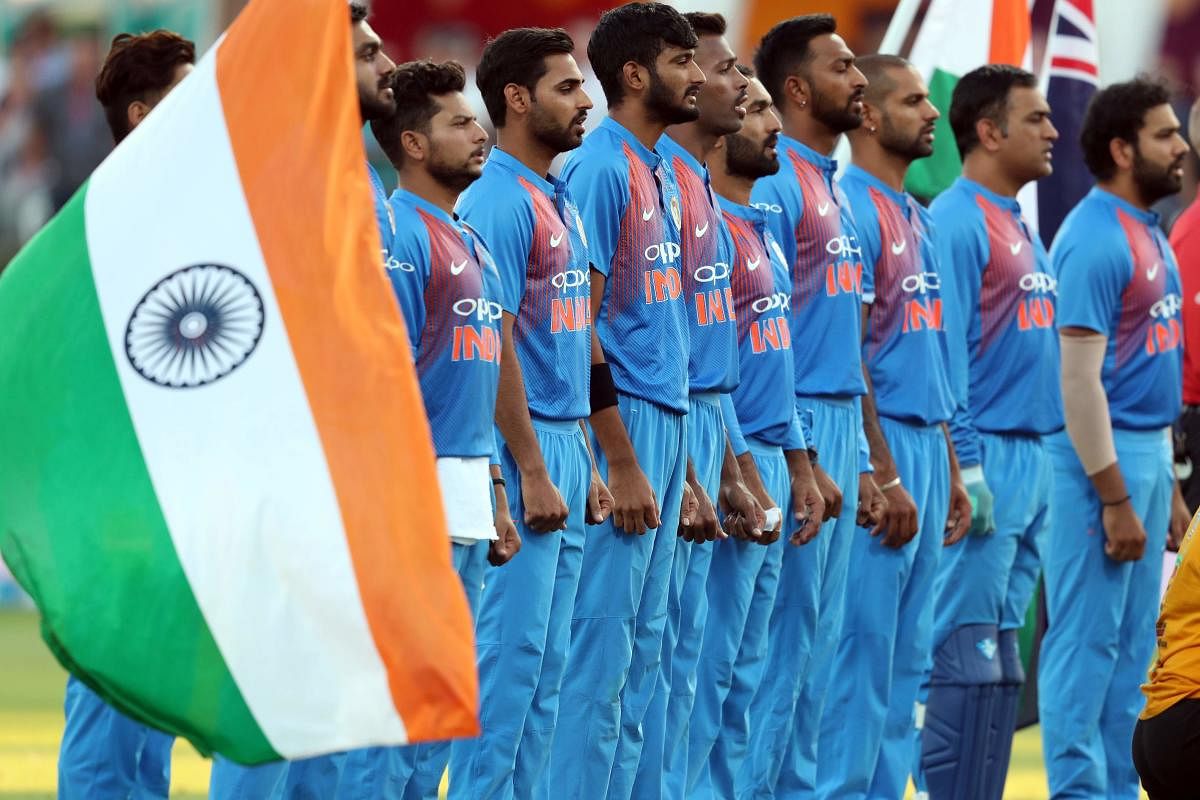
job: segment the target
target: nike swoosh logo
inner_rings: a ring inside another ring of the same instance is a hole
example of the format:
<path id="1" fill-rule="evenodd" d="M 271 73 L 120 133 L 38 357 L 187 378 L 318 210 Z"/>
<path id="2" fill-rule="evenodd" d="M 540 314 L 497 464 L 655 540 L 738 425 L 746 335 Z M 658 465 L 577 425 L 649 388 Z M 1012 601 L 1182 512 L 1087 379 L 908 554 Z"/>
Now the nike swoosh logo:
<path id="1" fill-rule="evenodd" d="M 1013 256 L 1015 256 L 1019 254 L 1023 245 L 1023 242 L 1016 242 L 1009 245 L 1010 251 Z"/>
<path id="2" fill-rule="evenodd" d="M 643 221 L 649 221 L 653 217 L 655 212 L 654 209 L 644 209 L 642 212 L 642 217 Z"/>
<path id="3" fill-rule="evenodd" d="M 702 226 L 695 226 L 695 234 L 696 238 L 702 238 L 707 232 L 709 225 L 707 222 Z"/>
<path id="4" fill-rule="evenodd" d="M 462 262 L 457 264 L 452 261 L 450 265 L 450 270 L 451 274 L 457 276 L 463 272 L 467 264 L 467 260 L 465 258 Z"/>
<path id="5" fill-rule="evenodd" d="M 1151 281 L 1155 280 L 1159 270 L 1160 264 L 1156 262 L 1154 266 L 1146 270 L 1147 279 Z"/>
<path id="6" fill-rule="evenodd" d="M 564 231 L 560 231 L 556 236 L 552 235 L 550 239 L 550 246 L 553 248 L 557 248 L 563 239 Z"/>
<path id="7" fill-rule="evenodd" d="M 761 257 L 755 259 L 747 261 L 747 266 L 748 270 L 753 271 L 757 269 L 761 262 Z"/>
<path id="8" fill-rule="evenodd" d="M 830 209 L 830 204 L 827 202 L 819 205 L 817 210 L 820 217 L 825 217 Z"/>
<path id="9" fill-rule="evenodd" d="M 899 243 L 892 242 L 891 247 L 892 254 L 898 256 L 902 254 L 905 250 L 907 246 L 907 239 Z"/>

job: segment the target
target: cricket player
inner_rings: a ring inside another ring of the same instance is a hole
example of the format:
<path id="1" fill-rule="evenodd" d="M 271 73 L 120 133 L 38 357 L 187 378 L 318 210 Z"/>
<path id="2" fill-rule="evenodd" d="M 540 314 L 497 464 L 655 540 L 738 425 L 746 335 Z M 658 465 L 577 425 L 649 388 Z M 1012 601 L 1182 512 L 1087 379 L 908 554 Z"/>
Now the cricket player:
<path id="1" fill-rule="evenodd" d="M 166 798 L 169 792 L 171 751 L 174 737 L 132 720 L 105 703 L 97 693 L 72 675 L 68 678 L 64 709 L 66 720 L 58 761 L 58 797 L 64 800 L 102 796 L 135 796 L 141 798 Z M 192 70 L 195 59 L 195 44 L 170 31 L 159 30 L 143 35 L 122 34 L 115 37 L 96 82 L 96 95 L 104 110 L 115 143 L 120 144 L 154 108 Z"/>
<path id="2" fill-rule="evenodd" d="M 1053 468 L 1053 523 L 1042 552 L 1050 627 L 1042 644 L 1039 668 L 1039 705 L 1045 761 L 1052 796 L 1138 798 L 1139 782 L 1131 754 L 1131 741 L 1143 698 L 1138 690 L 1154 652 L 1162 553 L 1169 529 L 1179 542 L 1190 518 L 1172 473 L 1171 424 L 1181 409 L 1181 286 L 1176 261 L 1151 205 L 1180 190 L 1187 148 L 1165 86 L 1142 79 L 1112 85 L 1094 94 L 1085 117 L 1081 139 L 1085 162 L 1098 184 L 1066 218 L 1051 251 L 1058 278 L 1057 327 L 1060 335 L 1065 431 L 1049 438 Z"/>
<path id="3" fill-rule="evenodd" d="M 486 45 L 476 78 L 498 136 L 481 176 L 461 197 L 457 212 L 486 239 L 501 275 L 504 338 L 496 421 L 501 439 L 501 463 L 513 517 L 522 536 L 522 555 L 507 567 L 487 572 L 477 627 L 482 736 L 453 744 L 450 768 L 450 797 L 464 799 L 549 797 L 546 776 L 583 554 L 585 522 L 601 522 L 611 510 L 611 498 L 596 474 L 580 422 L 588 416 L 592 342 L 589 256 L 579 210 L 567 186 L 549 171 L 553 158 L 580 145 L 591 101 L 585 93 L 571 38 L 561 29 L 520 28 L 504 32 Z"/>
<path id="4" fill-rule="evenodd" d="M 990 65 L 966 74 L 954 91 L 949 118 L 964 163 L 962 176 L 932 204 L 952 349 L 951 362 L 958 407 L 952 424 L 955 446 L 976 513 L 968 538 L 945 553 L 938 580 L 933 657 L 916 785 L 935 798 L 965 796 L 1001 798 L 1024 676 L 1017 641 L 1037 580 L 1040 547 L 1049 521 L 1051 472 L 1044 437 L 1061 426 L 1060 397 L 1056 379 L 1058 352 L 1054 326 L 1056 278 L 1041 240 L 1023 218 L 1016 194 L 1025 184 L 1051 174 L 1051 152 L 1057 138 L 1047 104 L 1031 74 L 1012 66 Z M 993 492 L 996 512 L 990 520 Z"/>
<path id="5" fill-rule="evenodd" d="M 863 261 L 864 359 L 871 399 L 878 413 L 878 427 L 867 428 L 877 475 L 905 486 L 916 515 L 914 520 L 887 519 L 876 531 L 854 537 L 850 553 L 854 580 L 867 588 L 868 596 L 846 602 L 846 615 L 820 735 L 817 796 L 827 798 L 898 798 L 904 796 L 916 743 L 914 707 L 929 657 L 933 635 L 933 590 L 941 549 L 965 535 L 972 514 L 946 425 L 954 411 L 940 274 L 930 215 L 902 188 L 911 162 L 932 154 L 935 122 L 939 116 L 920 73 L 898 56 L 877 55 L 860 58 L 855 63 L 868 79 L 863 126 L 849 133 L 854 158 L 841 183 L 853 208 Z"/>
<path id="6" fill-rule="evenodd" d="M 694 61 L 696 36 L 687 20 L 672 7 L 659 3 L 633 3 L 605 12 L 589 40 L 588 57 L 606 95 L 610 115 L 569 155 L 561 177 L 579 203 L 590 258 L 593 319 L 600 346 L 592 348 L 591 422 L 599 471 L 615 497 L 612 518 L 587 532 L 548 782 L 556 796 L 581 798 L 629 797 L 640 756 L 644 721 L 658 674 L 670 576 L 685 486 L 689 335 L 681 271 L 681 200 L 670 169 L 653 149 L 666 127 L 698 118 L 697 96 L 705 77 Z"/>
<path id="7" fill-rule="evenodd" d="M 762 82 L 751 78 L 748 85 L 745 121 L 740 131 L 725 135 L 709 157 L 713 186 L 719 197 L 730 259 L 732 292 L 737 322 L 740 382 L 732 394 L 724 396 L 724 419 L 740 460 L 748 461 L 745 472 L 761 476 L 767 518 L 760 538 L 736 537 L 715 541 L 708 584 L 709 617 L 704 632 L 694 710 L 688 734 L 687 783 L 682 798 L 733 798 L 737 767 L 749 754 L 749 702 L 766 666 L 768 625 L 779 580 L 784 545 L 778 542 L 784 514 L 791 510 L 793 492 L 802 499 L 794 505 L 801 517 L 788 527 L 804 522 L 815 530 L 825 505 L 813 479 L 800 419 L 788 387 L 794 385 L 788 268 L 782 250 L 767 225 L 766 212 L 749 204 L 754 181 L 779 171 L 777 148 L 781 125 Z M 740 68 L 749 79 L 753 70 Z"/>
<path id="8" fill-rule="evenodd" d="M 645 741 L 632 794 L 639 799 L 681 795 L 686 771 L 686 733 L 695 693 L 697 660 L 707 611 L 706 587 L 713 537 L 722 535 L 713 504 L 717 501 L 727 441 L 721 411 L 721 395 L 733 389 L 738 383 L 738 357 L 727 253 L 720 251 L 723 224 L 710 184 L 706 160 L 721 136 L 740 129 L 747 81 L 736 68 L 736 57 L 725 38 L 726 23 L 721 15 L 696 12 L 684 15 L 697 35 L 696 62 L 707 78 L 697 99 L 700 115 L 695 121 L 671 126 L 659 140 L 655 150 L 669 166 L 678 185 L 682 207 L 681 253 L 683 294 L 687 305 L 690 337 L 688 435 L 689 483 L 700 504 L 700 521 L 676 543 L 660 672 L 645 726 Z"/>
<path id="9" fill-rule="evenodd" d="M 836 32 L 836 22 L 831 15 L 813 14 L 782 21 L 765 35 L 755 56 L 755 71 L 774 100 L 784 128 L 778 146 L 781 171 L 757 181 L 751 198 L 766 211 L 771 232 L 783 250 L 790 274 L 791 334 L 797 407 L 802 419 L 811 413 L 812 431 L 805 441 L 845 497 L 858 497 L 859 471 L 858 443 L 862 427 L 857 399 L 865 393 L 861 356 L 862 257 L 849 205 L 833 177 L 837 166 L 831 155 L 839 135 L 862 124 L 864 76 L 854 65 L 854 55 Z M 823 529 L 813 546 L 785 549 L 771 627 L 768 663 L 749 714 L 754 721 L 749 757 L 743 763 L 738 796 L 794 797 L 815 788 L 817 735 L 833 654 L 839 638 L 854 516 L 843 514 Z"/>

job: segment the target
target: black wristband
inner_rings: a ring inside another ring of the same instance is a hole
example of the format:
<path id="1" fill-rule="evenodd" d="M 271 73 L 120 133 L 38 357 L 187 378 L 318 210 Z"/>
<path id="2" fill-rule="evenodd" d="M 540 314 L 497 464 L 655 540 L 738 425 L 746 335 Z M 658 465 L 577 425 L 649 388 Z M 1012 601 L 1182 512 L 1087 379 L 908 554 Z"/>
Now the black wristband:
<path id="1" fill-rule="evenodd" d="M 1131 496 L 1127 494 L 1127 495 L 1120 499 L 1116 501 L 1110 502 L 1106 502 L 1102 501 L 1102 507 L 1114 507 L 1122 505 L 1131 500 Z"/>
<path id="2" fill-rule="evenodd" d="M 492 482 L 494 486 L 506 486 L 506 480 L 502 477 L 493 477 Z"/>
<path id="3" fill-rule="evenodd" d="M 591 365 L 590 399 L 591 413 L 593 414 L 618 404 L 617 394 L 608 363 L 600 363 Z"/>
<path id="4" fill-rule="evenodd" d="M 810 447 L 806 450 L 808 457 L 810 464 L 816 465 L 818 461 L 818 452 L 815 448 Z"/>

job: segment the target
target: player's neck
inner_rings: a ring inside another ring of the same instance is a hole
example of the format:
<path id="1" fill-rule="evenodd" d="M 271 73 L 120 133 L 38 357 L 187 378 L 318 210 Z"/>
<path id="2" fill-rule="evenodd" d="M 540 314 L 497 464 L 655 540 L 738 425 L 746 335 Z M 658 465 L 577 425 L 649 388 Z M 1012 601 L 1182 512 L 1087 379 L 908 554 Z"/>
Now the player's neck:
<path id="1" fill-rule="evenodd" d="M 897 192 L 904 191 L 904 181 L 910 164 L 909 160 L 888 151 L 873 141 L 865 141 L 855 136 L 852 140 L 852 162 L 857 166 L 881 181 Z"/>
<path id="2" fill-rule="evenodd" d="M 411 168 L 402 169 L 399 173 L 399 184 L 400 188 L 411 193 L 453 216 L 455 205 L 459 196 L 460 192 L 449 188 L 434 178 L 425 170 L 418 165 L 413 164 Z"/>
<path id="3" fill-rule="evenodd" d="M 609 109 L 609 116 L 628 130 L 642 144 L 648 149 L 653 150 L 658 140 L 666 129 L 666 125 L 652 118 L 647 112 L 644 106 L 632 101 L 627 101 Z"/>
<path id="4" fill-rule="evenodd" d="M 1153 204 L 1145 199 L 1136 185 L 1130 172 L 1118 172 L 1112 179 L 1105 181 L 1098 181 L 1097 187 L 1114 195 L 1141 210 L 1148 211 Z"/>
<path id="5" fill-rule="evenodd" d="M 550 167 L 557 153 L 540 141 L 524 126 L 507 126 L 497 131 L 497 145 L 506 153 L 519 161 L 540 177 L 547 177 Z"/>
<path id="6" fill-rule="evenodd" d="M 972 154 L 967 157 L 963 164 L 963 176 L 1000 196 L 1015 198 L 1025 182 L 1003 170 L 997 160 L 980 156 L 976 157 Z"/>
<path id="7" fill-rule="evenodd" d="M 727 172 L 724 159 L 721 155 L 710 159 L 712 163 L 709 164 L 710 180 L 714 192 L 720 196 L 740 205 L 749 206 L 751 202 L 751 196 L 754 180 L 741 176 L 731 175 Z"/>
<path id="8" fill-rule="evenodd" d="M 819 153 L 827 156 L 831 156 L 836 146 L 840 133 L 835 132 L 814 117 L 807 111 L 788 106 L 784 113 L 783 124 L 783 133 L 787 136 L 798 141 Z"/>
<path id="9" fill-rule="evenodd" d="M 705 164 L 716 145 L 719 137 L 704 130 L 698 121 L 671 126 L 666 129 L 666 134 L 682 147 L 700 163 Z"/>

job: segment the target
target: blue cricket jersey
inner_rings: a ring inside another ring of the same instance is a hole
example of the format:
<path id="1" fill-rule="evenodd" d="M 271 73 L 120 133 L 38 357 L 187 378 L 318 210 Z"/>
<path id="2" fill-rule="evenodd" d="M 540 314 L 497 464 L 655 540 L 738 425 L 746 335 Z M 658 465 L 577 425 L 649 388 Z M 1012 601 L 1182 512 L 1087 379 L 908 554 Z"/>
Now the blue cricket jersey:
<path id="1" fill-rule="evenodd" d="M 721 248 L 723 222 L 710 182 L 708 169 L 668 135 L 663 135 L 655 148 L 673 172 L 682 202 L 681 258 L 684 295 L 689 305 L 690 342 L 689 381 L 692 392 L 730 392 L 738 383 L 738 347 L 730 282 L 730 266 L 728 254 Z"/>
<path id="2" fill-rule="evenodd" d="M 838 162 L 789 137 L 780 134 L 777 148 L 782 167 L 777 174 L 758 180 L 752 194 L 754 205 L 766 211 L 768 224 L 784 252 L 790 273 L 792 334 L 795 362 L 795 394 L 807 396 L 857 396 L 865 394 L 861 355 L 862 255 L 854 228 L 850 206 L 834 178 Z"/>
<path id="3" fill-rule="evenodd" d="M 1054 329 L 1057 284 L 1055 269 L 1039 237 L 1023 221 L 1017 199 L 999 195 L 961 176 L 931 204 L 951 353 L 951 378 L 958 407 L 950 427 L 959 461 L 964 467 L 980 464 L 978 432 L 1041 435 L 1062 429 L 1062 416 L 1057 333 Z"/>
<path id="4" fill-rule="evenodd" d="M 609 116 L 568 157 L 561 177 L 578 200 L 592 267 L 607 278 L 598 318 L 593 321 L 619 391 L 682 414 L 688 411 L 689 330 L 681 275 L 682 253 L 679 231 L 682 220 L 681 202 L 670 171 L 655 152 L 645 147 L 625 128 Z"/>
<path id="5" fill-rule="evenodd" d="M 722 197 L 719 201 L 726 226 L 727 250 L 731 255 L 733 302 L 736 310 L 740 382 L 732 393 L 732 404 L 741 434 L 787 450 L 798 450 L 806 447 L 793 395 L 785 389 L 794 384 L 792 342 L 788 313 L 791 299 L 786 263 L 782 249 L 767 227 L 765 212 L 760 209 L 741 205 Z"/>
<path id="6" fill-rule="evenodd" d="M 1154 212 L 1141 210 L 1101 188 L 1093 188 L 1066 218 L 1055 239 L 1052 254 L 1059 278 L 1058 326 L 1092 329 L 1109 338 L 1102 376 L 1114 428 L 1141 430 L 1165 427 L 1177 419 L 1182 403 L 1182 371 L 1181 282 L 1174 254 Z"/>
<path id="7" fill-rule="evenodd" d="M 907 193 L 897 191 L 862 169 L 852 164 L 843 175 L 841 186 L 854 209 L 856 229 L 863 260 L 863 301 L 871 306 L 863 344 L 863 358 L 871 377 L 878 414 L 891 418 L 924 426 L 947 422 L 954 413 L 955 404 L 949 376 L 949 350 L 944 321 L 939 268 L 933 242 L 929 214 Z"/>
<path id="8" fill-rule="evenodd" d="M 522 370 L 530 413 L 535 417 L 550 420 L 579 420 L 590 415 L 591 306 L 590 301 L 590 273 L 579 213 L 565 184 L 552 176 L 542 177 L 498 146 L 492 149 L 481 177 L 463 193 L 456 208 L 461 217 L 483 237 L 498 268 L 502 284 L 501 302 L 505 311 L 514 315 L 513 342 Z"/>
<path id="9" fill-rule="evenodd" d="M 387 271 L 406 323 L 436 454 L 440 457 L 492 457 L 495 453 L 493 427 L 501 351 L 501 293 L 499 273 L 480 236 L 449 214 L 411 192 L 397 190 L 389 200 L 397 223 Z"/>

